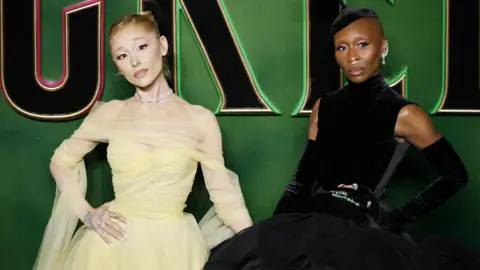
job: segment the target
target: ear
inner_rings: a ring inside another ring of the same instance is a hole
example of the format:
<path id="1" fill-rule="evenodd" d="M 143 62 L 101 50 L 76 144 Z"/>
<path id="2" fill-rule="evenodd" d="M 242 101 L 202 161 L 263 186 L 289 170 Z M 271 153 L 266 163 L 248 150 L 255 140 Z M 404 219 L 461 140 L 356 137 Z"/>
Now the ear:
<path id="1" fill-rule="evenodd" d="M 382 39 L 381 55 L 385 57 L 388 55 L 388 42 L 385 38 L 383 41 Z"/>
<path id="2" fill-rule="evenodd" d="M 168 42 L 165 36 L 160 36 L 159 40 L 160 42 L 160 52 L 162 57 L 166 55 L 167 55 L 168 51 Z"/>

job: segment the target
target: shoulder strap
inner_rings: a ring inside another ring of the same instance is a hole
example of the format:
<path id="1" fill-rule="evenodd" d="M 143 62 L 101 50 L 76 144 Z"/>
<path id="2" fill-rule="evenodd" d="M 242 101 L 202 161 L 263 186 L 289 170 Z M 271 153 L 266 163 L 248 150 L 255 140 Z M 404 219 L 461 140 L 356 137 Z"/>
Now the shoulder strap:
<path id="1" fill-rule="evenodd" d="M 387 168 L 382 177 L 374 192 L 374 194 L 377 198 L 381 197 L 384 191 L 386 186 L 390 180 L 397 167 L 397 166 L 411 145 L 410 143 L 406 142 L 404 143 L 398 143 Z"/>

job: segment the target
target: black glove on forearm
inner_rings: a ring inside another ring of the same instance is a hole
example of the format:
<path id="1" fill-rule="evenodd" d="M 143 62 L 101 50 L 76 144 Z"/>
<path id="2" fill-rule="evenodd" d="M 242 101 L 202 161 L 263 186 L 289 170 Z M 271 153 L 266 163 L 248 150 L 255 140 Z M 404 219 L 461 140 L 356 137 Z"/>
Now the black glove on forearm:
<path id="1" fill-rule="evenodd" d="M 378 219 L 379 225 L 385 229 L 393 231 L 398 230 L 403 226 L 410 222 L 427 214 L 445 202 L 464 186 L 468 181 L 467 172 L 462 162 L 449 142 L 443 137 L 434 143 L 421 150 L 428 161 L 439 175 L 437 179 L 413 199 L 401 207 L 389 212 L 379 213 Z"/>
<path id="2" fill-rule="evenodd" d="M 296 212 L 295 210 L 304 199 L 309 196 L 313 185 L 315 182 L 317 174 L 316 163 L 317 165 L 317 155 L 318 153 L 316 140 L 308 140 L 306 148 L 292 180 L 286 188 L 282 197 L 278 203 L 274 213 L 275 214 L 290 212 Z"/>

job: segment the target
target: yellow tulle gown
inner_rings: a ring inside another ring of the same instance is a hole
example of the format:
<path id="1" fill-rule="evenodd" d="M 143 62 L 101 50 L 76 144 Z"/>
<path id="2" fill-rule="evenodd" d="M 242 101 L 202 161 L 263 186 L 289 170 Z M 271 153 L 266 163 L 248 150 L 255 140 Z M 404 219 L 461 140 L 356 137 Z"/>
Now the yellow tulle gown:
<path id="1" fill-rule="evenodd" d="M 34 269 L 45 270 L 200 270 L 208 258 L 211 248 L 251 224 L 236 174 L 224 167 L 220 130 L 214 114 L 203 107 L 192 105 L 172 94 L 165 102 L 152 106 L 140 102 L 134 98 L 124 101 L 99 102 L 77 130 L 57 148 L 51 162 L 69 170 L 75 177 L 67 181 L 69 191 L 57 192 L 51 217 L 47 226 Z M 112 170 L 115 199 L 110 204 L 110 209 L 127 217 L 128 224 L 123 226 L 128 235 L 125 241 L 113 240 L 111 245 L 106 244 L 97 233 L 85 227 L 73 233 L 78 220 L 73 211 L 75 200 L 71 194 L 79 193 L 85 196 L 86 186 L 86 172 L 83 157 L 101 142 L 108 143 L 107 157 Z M 192 215 L 184 212 L 186 199 L 191 190 L 198 163 L 200 163 L 213 206 L 201 221 L 197 222 Z"/>

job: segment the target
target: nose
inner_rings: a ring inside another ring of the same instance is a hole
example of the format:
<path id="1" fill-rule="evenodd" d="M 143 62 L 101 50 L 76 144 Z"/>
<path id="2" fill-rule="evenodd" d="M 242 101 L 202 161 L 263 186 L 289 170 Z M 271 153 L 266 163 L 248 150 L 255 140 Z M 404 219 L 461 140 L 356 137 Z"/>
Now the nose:
<path id="1" fill-rule="evenodd" d="M 348 50 L 347 58 L 350 63 L 355 64 L 358 60 L 359 62 L 360 58 L 358 54 L 357 53 L 356 49 L 353 48 Z"/>
<path id="2" fill-rule="evenodd" d="M 137 67 L 140 63 L 140 62 L 134 55 L 131 59 L 131 64 L 133 67 Z"/>

